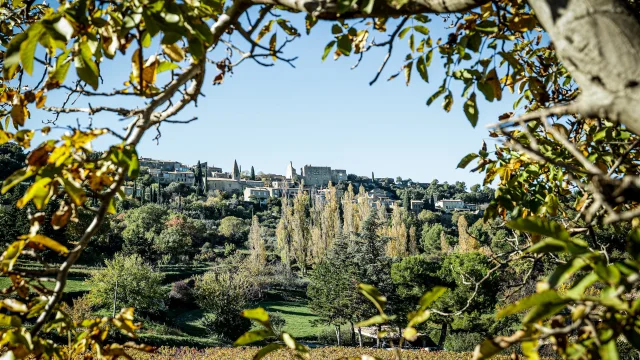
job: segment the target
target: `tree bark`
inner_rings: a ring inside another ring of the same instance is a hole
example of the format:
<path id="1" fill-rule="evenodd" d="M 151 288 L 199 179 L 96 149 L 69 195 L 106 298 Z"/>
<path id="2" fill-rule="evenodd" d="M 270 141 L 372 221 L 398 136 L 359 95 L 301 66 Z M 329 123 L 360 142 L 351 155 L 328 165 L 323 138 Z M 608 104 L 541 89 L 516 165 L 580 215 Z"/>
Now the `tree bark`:
<path id="1" fill-rule="evenodd" d="M 441 330 L 439 339 L 438 343 L 438 347 L 442 349 L 444 348 L 444 345 L 446 340 L 448 324 L 445 322 L 444 321 L 441 325 Z"/>
<path id="2" fill-rule="evenodd" d="M 640 96 L 640 69 L 637 65 L 640 59 L 640 24 L 621 0 L 527 0 L 535 12 L 538 21 L 545 29 L 554 45 L 557 55 L 581 89 L 573 108 L 567 109 L 565 113 L 579 113 L 584 117 L 603 117 L 623 124 L 636 134 L 640 134 L 640 113 L 635 109 Z"/>
<path id="3" fill-rule="evenodd" d="M 351 344 L 354 345 L 355 345 L 356 341 L 355 337 L 355 330 L 353 322 L 350 322 L 351 338 Z"/>
<path id="4" fill-rule="evenodd" d="M 354 1 L 349 11 L 338 15 L 338 0 L 250 0 L 255 4 L 263 4 L 283 6 L 297 11 L 309 13 L 319 19 L 332 20 L 340 18 L 346 19 L 351 18 L 400 16 L 424 13 L 440 13 L 465 12 L 490 1 L 488 0 L 411 0 L 406 4 L 398 9 L 392 6 L 385 0 L 375 1 L 372 9 L 370 13 L 365 13 L 361 6 L 367 2 L 357 3 Z"/>
<path id="5" fill-rule="evenodd" d="M 337 339 L 337 346 L 341 346 L 340 325 L 335 325 L 335 331 Z"/>
<path id="6" fill-rule="evenodd" d="M 359 347 L 363 348 L 361 347 L 363 347 L 362 334 L 361 327 L 358 327 L 358 331 Z"/>

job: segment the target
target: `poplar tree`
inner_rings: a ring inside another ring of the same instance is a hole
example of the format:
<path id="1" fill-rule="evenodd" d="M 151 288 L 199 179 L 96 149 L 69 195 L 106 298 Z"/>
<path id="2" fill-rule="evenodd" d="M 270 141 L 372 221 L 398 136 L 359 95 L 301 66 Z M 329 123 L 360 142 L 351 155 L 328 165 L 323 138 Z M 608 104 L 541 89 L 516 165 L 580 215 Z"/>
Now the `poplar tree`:
<path id="1" fill-rule="evenodd" d="M 258 221 L 258 217 L 254 215 L 252 218 L 252 224 L 250 230 L 249 236 L 250 254 L 251 261 L 255 264 L 264 267 L 267 261 L 266 251 L 264 239 L 262 237 L 262 229 Z"/>
<path id="2" fill-rule="evenodd" d="M 291 214 L 291 220 L 290 222 L 292 239 L 291 246 L 291 254 L 299 267 L 302 274 L 306 274 L 306 268 L 309 262 L 309 254 L 310 250 L 309 246 L 310 240 L 310 234 L 309 223 L 307 215 L 308 195 L 303 191 L 301 186 L 300 190 L 294 199 Z"/>
<path id="3" fill-rule="evenodd" d="M 365 188 L 361 185 L 360 185 L 357 198 L 357 209 L 358 229 L 360 226 L 358 225 L 363 223 L 371 213 L 371 206 L 369 202 Z"/>
<path id="4" fill-rule="evenodd" d="M 407 245 L 408 235 L 406 226 L 404 219 L 406 213 L 406 209 L 398 207 L 397 204 L 394 204 L 392 215 L 391 225 L 388 232 L 390 239 L 387 245 L 387 255 L 391 257 L 401 257 L 407 255 Z"/>
<path id="5" fill-rule="evenodd" d="M 343 232 L 346 238 L 353 236 L 358 230 L 358 221 L 357 217 L 356 210 L 354 203 L 355 194 L 354 193 L 352 184 L 349 184 L 347 191 L 344 194 L 342 198 L 343 220 Z"/>
<path id="6" fill-rule="evenodd" d="M 277 245 L 280 252 L 281 262 L 290 267 L 291 263 L 292 242 L 291 227 L 292 210 L 286 197 L 282 200 L 281 217 L 276 230 Z"/>

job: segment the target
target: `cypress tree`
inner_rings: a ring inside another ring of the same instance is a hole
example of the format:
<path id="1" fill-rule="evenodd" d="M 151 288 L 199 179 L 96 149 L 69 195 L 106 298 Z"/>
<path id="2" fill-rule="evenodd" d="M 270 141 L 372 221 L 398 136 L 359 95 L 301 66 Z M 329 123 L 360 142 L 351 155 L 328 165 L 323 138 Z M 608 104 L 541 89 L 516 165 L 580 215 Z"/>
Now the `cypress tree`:
<path id="1" fill-rule="evenodd" d="M 255 167 L 251 166 L 250 177 L 251 180 L 255 180 L 256 179 L 255 177 L 255 173 L 254 168 Z"/>
<path id="2" fill-rule="evenodd" d="M 202 189 L 202 170 L 201 163 L 202 162 L 198 161 L 195 176 L 196 195 L 201 195 Z"/>
<path id="3" fill-rule="evenodd" d="M 408 211 L 410 211 L 410 198 L 408 190 L 405 190 L 403 196 L 403 207 Z"/>

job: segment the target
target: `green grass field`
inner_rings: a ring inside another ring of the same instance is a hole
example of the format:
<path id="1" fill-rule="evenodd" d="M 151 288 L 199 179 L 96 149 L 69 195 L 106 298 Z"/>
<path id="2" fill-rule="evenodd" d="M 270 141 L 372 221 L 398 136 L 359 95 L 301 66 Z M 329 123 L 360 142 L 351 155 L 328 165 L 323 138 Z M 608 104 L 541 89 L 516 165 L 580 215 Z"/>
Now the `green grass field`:
<path id="1" fill-rule="evenodd" d="M 74 292 L 85 292 L 90 290 L 90 289 L 84 278 L 77 278 L 73 277 L 68 280 L 66 285 L 65 292 L 69 293 Z M 11 280 L 6 277 L 0 277 L 0 288 L 6 288 L 11 286 Z M 55 284 L 54 282 L 45 282 L 44 285 L 48 288 L 53 288 Z"/>
<path id="2" fill-rule="evenodd" d="M 319 333 L 329 328 L 323 325 L 315 326 L 311 322 L 319 318 L 314 315 L 308 307 L 307 302 L 303 300 L 293 301 L 280 300 L 278 301 L 265 301 L 256 305 L 264 308 L 270 313 L 279 312 L 286 322 L 283 330 L 295 335 L 299 339 L 316 340 Z"/>

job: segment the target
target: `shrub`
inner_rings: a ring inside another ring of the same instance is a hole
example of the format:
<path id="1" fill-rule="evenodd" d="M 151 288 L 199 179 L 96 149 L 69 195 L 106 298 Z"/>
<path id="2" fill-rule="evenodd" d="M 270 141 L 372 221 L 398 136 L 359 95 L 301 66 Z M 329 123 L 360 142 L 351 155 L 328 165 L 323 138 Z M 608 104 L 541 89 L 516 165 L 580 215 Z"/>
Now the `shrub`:
<path id="1" fill-rule="evenodd" d="M 184 280 L 173 283 L 171 291 L 169 293 L 169 301 L 171 306 L 176 305 L 181 306 L 190 305 L 195 302 L 195 298 L 193 292 L 195 281 L 194 279 L 187 279 L 189 280 Z"/>
<path id="2" fill-rule="evenodd" d="M 113 260 L 107 260 L 105 269 L 96 272 L 88 281 L 91 289 L 88 296 L 92 305 L 100 306 L 111 308 L 117 283 L 117 293 L 116 308 L 134 307 L 137 312 L 155 313 L 164 308 L 163 300 L 166 294 L 162 284 L 163 275 L 144 262 L 140 256 L 136 254 L 128 256 L 121 254 L 116 254 Z"/>
<path id="3" fill-rule="evenodd" d="M 214 270 L 196 278 L 195 295 L 198 304 L 210 314 L 204 322 L 205 326 L 216 335 L 226 340 L 234 340 L 239 336 L 250 329 L 251 325 L 250 321 L 240 316 L 241 311 L 245 308 L 249 300 L 249 292 L 251 285 L 247 277 L 232 273 L 220 270 Z"/>
<path id="4" fill-rule="evenodd" d="M 237 248 L 236 248 L 235 244 L 231 243 L 225 243 L 224 252 L 224 256 L 227 257 L 231 256 L 232 255 L 236 252 Z"/>
<path id="5" fill-rule="evenodd" d="M 71 306 L 64 304 L 64 310 L 71 318 L 74 322 L 79 323 L 86 319 L 91 318 L 92 314 L 92 308 L 91 303 L 89 298 L 86 294 L 73 300 L 73 302 Z"/>
<path id="6" fill-rule="evenodd" d="M 286 321 L 282 314 L 278 312 L 274 312 L 269 314 L 270 321 L 273 328 L 278 335 L 284 328 L 286 324 Z"/>

